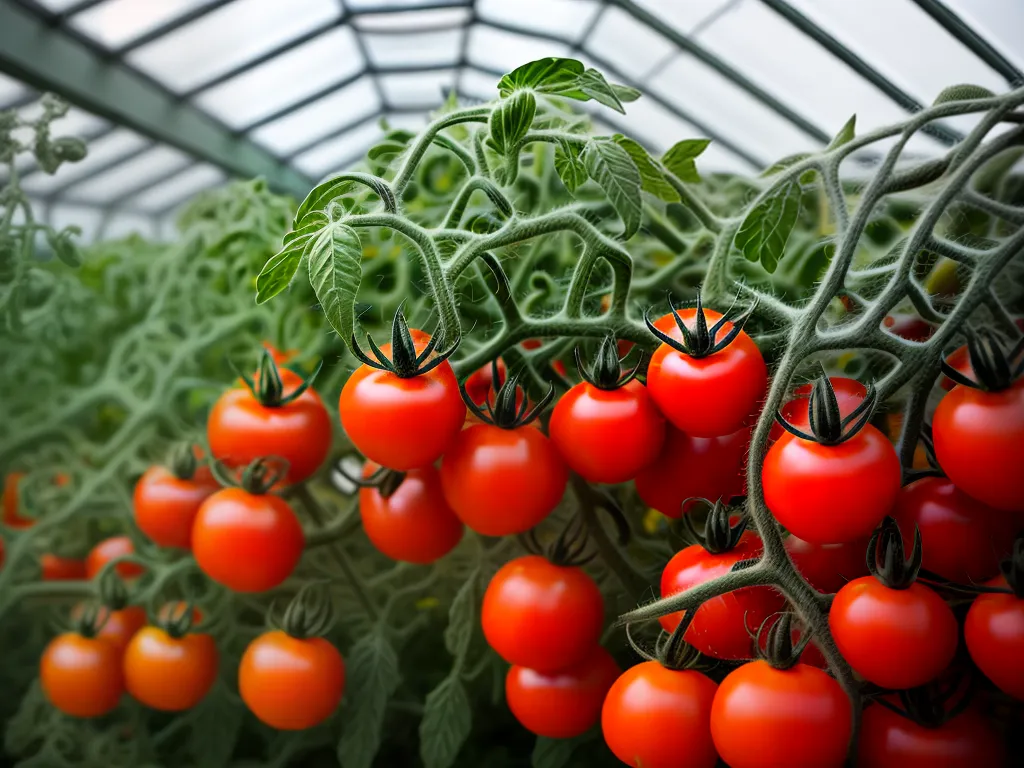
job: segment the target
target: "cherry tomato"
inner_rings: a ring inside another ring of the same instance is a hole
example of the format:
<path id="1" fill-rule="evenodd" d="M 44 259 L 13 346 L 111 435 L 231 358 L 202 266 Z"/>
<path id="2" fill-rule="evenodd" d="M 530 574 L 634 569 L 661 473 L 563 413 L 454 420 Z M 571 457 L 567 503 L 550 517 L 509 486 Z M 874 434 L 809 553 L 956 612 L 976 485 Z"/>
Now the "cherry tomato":
<path id="1" fill-rule="evenodd" d="M 362 365 L 350 376 L 341 393 L 339 411 L 344 430 L 353 444 L 368 459 L 395 470 L 408 470 L 431 464 L 442 455 L 462 428 L 466 419 L 466 411 L 457 380 L 450 364 L 446 361 L 426 373 L 408 378 L 402 378 L 389 372 Z M 423 351 L 431 337 L 421 332 L 413 335 L 416 351 Z M 387 354 L 390 350 L 390 344 L 381 349 Z"/>
<path id="2" fill-rule="evenodd" d="M 465 381 L 464 388 L 471 401 L 481 407 L 489 398 L 493 398 L 495 387 L 493 377 L 493 371 L 491 363 L 487 363 L 472 373 Z M 498 389 L 505 382 L 507 370 L 504 361 L 498 357 L 497 363 L 499 380 L 497 384 Z"/>
<path id="3" fill-rule="evenodd" d="M 305 542 L 303 530 L 289 504 L 278 496 L 270 494 L 251 494 L 240 488 L 225 488 L 209 497 L 201 506 L 194 522 L 192 537 L 193 553 L 197 564 L 211 579 L 237 592 L 262 592 L 280 585 L 291 574 L 301 557 Z"/>
<path id="4" fill-rule="evenodd" d="M 603 735 L 610 750 L 626 765 L 647 768 L 714 768 L 718 758 L 711 736 L 711 713 L 717 685 L 702 673 L 691 670 L 670 670 L 653 661 L 646 661 L 629 668 L 613 684 L 604 701 L 601 718 Z"/>
<path id="5" fill-rule="evenodd" d="M 541 672 L 555 672 L 582 662 L 598 643 L 604 619 L 603 599 L 595 582 L 581 568 L 556 566 L 541 556 L 529 555 L 512 560 L 497 571 L 485 591 L 481 614 L 484 635 L 491 647 L 507 662 Z"/>
<path id="6" fill-rule="evenodd" d="M 868 548 L 869 538 L 847 543 L 818 545 L 807 542 L 791 534 L 784 542 L 786 550 L 797 569 L 807 582 L 818 591 L 827 594 L 835 593 L 845 585 L 848 581 L 868 574 L 866 555 Z"/>
<path id="7" fill-rule="evenodd" d="M 833 388 L 842 417 L 850 414 L 863 400 L 866 395 L 866 387 L 857 380 L 845 377 L 831 376 L 829 380 Z M 794 389 L 794 398 L 788 401 L 781 410 L 781 414 L 790 424 L 805 431 L 809 430 L 809 403 L 814 383 L 808 382 Z M 773 442 L 786 434 L 785 429 L 777 422 L 772 425 L 770 438 Z"/>
<path id="8" fill-rule="evenodd" d="M 1001 768 L 1006 765 L 1006 756 L 1001 737 L 977 710 L 970 708 L 936 728 L 927 728 L 879 704 L 864 708 L 858 742 L 857 768 Z"/>
<path id="9" fill-rule="evenodd" d="M 188 604 L 184 601 L 175 601 L 163 604 L 158 612 L 158 618 L 160 622 L 177 621 L 182 617 Z M 197 626 L 203 619 L 204 615 L 200 608 L 193 606 L 191 622 L 193 627 Z"/>
<path id="10" fill-rule="evenodd" d="M 100 608 L 97 617 L 97 624 L 103 622 L 95 636 L 112 644 L 119 652 L 123 653 L 133 636 L 148 623 L 145 610 L 139 606 L 128 606 L 120 610 L 112 611 L 105 607 Z M 72 608 L 71 617 L 75 621 L 81 617 L 84 607 L 80 604 Z"/>
<path id="11" fill-rule="evenodd" d="M 923 546 L 923 568 L 952 581 L 966 584 L 979 583 L 999 573 L 999 562 L 1010 553 L 1016 531 L 1015 521 L 1003 512 L 997 511 L 970 497 L 945 478 L 925 477 L 903 488 L 897 500 L 895 516 L 907 547 L 913 543 L 914 524 L 920 528 Z"/>
<path id="12" fill-rule="evenodd" d="M 865 425 L 856 435 L 839 445 L 823 445 L 788 433 L 768 449 L 763 465 L 762 476 L 765 501 L 777 520 L 793 534 L 813 544 L 829 544 L 849 542 L 868 537 L 891 509 L 900 489 L 901 467 L 894 449 L 884 435 L 871 425 Z"/>
<path id="13" fill-rule="evenodd" d="M 769 587 L 746 587 L 708 600 L 699 608 L 684 636 L 685 640 L 706 655 L 721 659 L 748 659 L 754 656 L 752 635 L 769 616 L 783 608 L 785 603 L 781 595 Z M 661 580 L 661 594 L 663 598 L 680 593 L 694 586 L 730 572 L 733 565 L 738 562 L 759 557 L 762 551 L 762 542 L 755 533 L 746 530 L 734 548 L 719 554 L 710 553 L 702 545 L 694 544 L 676 553 L 664 569 Z M 683 618 L 685 612 L 678 612 L 660 617 L 659 621 L 666 632 L 672 632 Z"/>
<path id="14" fill-rule="evenodd" d="M 964 626 L 965 640 L 972 659 L 981 671 L 1004 692 L 1020 700 L 1024 700 L 1024 637 L 1024 601 L 1013 594 L 990 593 L 978 595 L 968 612 Z M 999 577 L 986 584 L 991 587 L 1008 587 L 1005 578 Z"/>
<path id="15" fill-rule="evenodd" d="M 108 538 L 95 545 L 88 555 L 86 561 L 86 577 L 90 579 L 95 578 L 106 564 L 116 558 L 134 554 L 134 545 L 128 536 L 123 535 Z M 116 573 L 125 579 L 131 579 L 140 575 L 145 571 L 142 566 L 132 562 L 120 562 L 115 567 Z"/>
<path id="16" fill-rule="evenodd" d="M 658 457 L 665 439 L 666 425 L 644 386 L 638 381 L 634 380 L 615 390 L 603 390 L 587 382 L 581 382 L 570 389 L 556 404 L 549 425 L 550 437 L 570 468 L 592 483 L 620 483 L 632 479 Z"/>
<path id="17" fill-rule="evenodd" d="M 61 557 L 51 553 L 45 553 L 40 557 L 41 577 L 44 581 L 78 580 L 87 578 L 86 563 L 83 559 Z"/>
<path id="18" fill-rule="evenodd" d="M 973 368 L 970 361 L 969 352 L 967 345 L 963 345 L 955 350 L 946 357 L 946 362 L 956 370 L 972 379 L 974 378 Z M 940 386 L 947 391 L 951 390 L 957 385 L 953 380 L 943 375 L 940 379 Z"/>
<path id="19" fill-rule="evenodd" d="M 568 469 L 554 445 L 537 429 L 527 426 L 506 430 L 490 424 L 478 424 L 463 430 L 449 447 L 442 460 L 440 473 L 444 495 L 455 514 L 472 530 L 487 536 L 499 536 L 525 532 L 542 521 L 561 501 L 568 479 Z"/>
<path id="20" fill-rule="evenodd" d="M 154 709 L 173 712 L 187 710 L 197 705 L 207 694 L 216 680 L 219 662 L 219 655 L 213 637 L 207 634 L 191 633 L 175 638 L 159 627 L 149 626 L 139 631 L 130 642 L 124 654 L 124 671 L 126 688 L 135 699 Z"/>
<path id="21" fill-rule="evenodd" d="M 341 700 L 345 684 L 345 665 L 337 648 L 321 637 L 301 639 L 292 637 L 282 631 L 272 631 L 259 636 L 249 644 L 242 657 L 239 668 L 239 692 L 246 705 L 264 723 L 279 730 L 300 730 L 314 727 L 328 718 L 336 709 Z"/>
<path id="22" fill-rule="evenodd" d="M 35 519 L 20 516 L 19 504 L 20 500 L 18 487 L 25 474 L 20 472 L 12 472 L 7 475 L 0 504 L 2 508 L 2 521 L 4 525 L 16 529 L 22 529 L 30 527 L 36 523 Z"/>
<path id="23" fill-rule="evenodd" d="M 544 343 L 538 339 L 527 339 L 522 342 L 520 346 L 526 350 L 532 350 L 540 348 Z M 551 366 L 557 373 L 563 377 L 567 377 L 567 369 L 564 362 L 556 359 L 551 362 Z"/>
<path id="24" fill-rule="evenodd" d="M 597 722 L 607 693 L 622 671 L 605 648 L 598 646 L 583 661 L 557 672 L 543 673 L 521 666 L 511 666 L 506 678 L 506 699 L 511 712 L 523 726 L 537 735 L 552 738 L 572 738 L 585 732 Z"/>
<path id="25" fill-rule="evenodd" d="M 677 351 L 664 343 L 653 354 L 648 366 L 647 385 L 651 396 L 659 409 L 672 424 L 687 434 L 697 437 L 716 437 L 733 433 L 746 424 L 758 408 L 767 386 L 767 367 L 755 343 L 743 330 L 722 350 L 702 358 L 695 358 Z M 685 309 L 678 312 L 688 328 L 695 328 L 696 309 Z M 710 328 L 722 315 L 706 309 L 705 314 Z M 716 340 L 725 336 L 733 326 L 727 321 L 716 334 Z M 682 338 L 670 314 L 669 320 L 674 325 L 667 333 L 675 338 Z"/>
<path id="26" fill-rule="evenodd" d="M 907 340 L 922 342 L 927 341 L 935 331 L 934 327 L 918 316 L 910 314 L 897 314 L 885 316 L 882 324 L 887 332 Z"/>
<path id="27" fill-rule="evenodd" d="M 1019 470 L 1024 464 L 1024 378 L 1020 378 L 1004 391 L 988 392 L 958 385 L 942 398 L 933 416 L 932 427 L 935 452 L 940 465 L 953 483 L 972 497 L 994 508 L 1005 511 L 1024 511 L 1024 473 Z"/>
<path id="28" fill-rule="evenodd" d="M 212 480 L 200 482 L 195 478 L 181 479 L 162 466 L 153 466 L 146 471 L 134 488 L 134 516 L 138 528 L 159 546 L 190 549 L 192 525 L 201 503 L 221 487 Z"/>
<path id="29" fill-rule="evenodd" d="M 800 663 L 786 670 L 775 669 L 765 661 L 759 660 L 744 665 L 727 675 L 718 688 L 711 710 L 711 732 L 717 752 L 731 768 L 777 766 L 817 768 L 840 767 L 844 762 L 852 729 L 851 703 L 838 683 L 822 670 Z"/>
<path id="30" fill-rule="evenodd" d="M 432 563 L 452 550 L 461 540 L 464 528 L 462 523 L 449 506 L 444 497 L 438 472 L 432 465 L 408 471 L 400 485 L 386 499 L 377 488 L 361 488 L 360 493 L 360 513 L 365 533 L 377 549 L 392 559 L 419 564 Z M 364 477 L 369 477 L 379 466 L 369 461 L 364 468 Z"/>
<path id="31" fill-rule="evenodd" d="M 916 581 L 905 589 L 891 589 L 872 576 L 852 580 L 836 594 L 829 615 L 829 625 L 837 648 L 861 677 L 884 688 L 903 689 L 919 686 L 934 680 L 952 661 L 958 644 L 958 623 L 951 609 L 934 591 Z"/>
<path id="32" fill-rule="evenodd" d="M 714 501 L 744 494 L 744 465 L 751 432 L 747 427 L 728 436 L 710 438 L 692 437 L 670 426 L 661 452 L 654 462 L 638 473 L 635 480 L 636 490 L 645 504 L 672 518 L 681 518 L 683 502 L 688 498 L 699 497 Z"/>
<path id="33" fill-rule="evenodd" d="M 52 705 L 66 714 L 77 717 L 98 717 L 108 713 L 117 707 L 124 689 L 120 652 L 114 645 L 102 639 L 84 637 L 76 632 L 59 635 L 48 644 L 41 659 L 40 680 L 43 691 Z"/>

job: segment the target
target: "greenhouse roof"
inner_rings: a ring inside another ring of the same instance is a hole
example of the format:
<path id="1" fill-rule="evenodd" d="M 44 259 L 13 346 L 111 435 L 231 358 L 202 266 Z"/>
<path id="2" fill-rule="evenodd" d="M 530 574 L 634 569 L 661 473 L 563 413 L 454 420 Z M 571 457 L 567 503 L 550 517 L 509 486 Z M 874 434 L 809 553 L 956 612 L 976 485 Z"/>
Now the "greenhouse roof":
<path id="1" fill-rule="evenodd" d="M 4 0 L 0 5 L 0 88 L 0 108 L 40 111 L 39 92 L 58 92 L 75 105 L 59 129 L 89 140 L 89 156 L 49 177 L 25 161 L 23 184 L 55 218 L 82 219 L 82 207 L 93 208 L 97 223 L 157 226 L 182 202 L 230 177 L 264 176 L 274 188 L 301 196 L 318 180 L 356 161 L 382 135 L 381 119 L 393 127 L 418 128 L 451 91 L 466 99 L 491 99 L 498 77 L 522 63 L 546 56 L 571 56 L 646 94 L 620 115 L 605 109 L 595 113 L 599 130 L 627 132 L 659 151 L 681 138 L 704 136 L 714 141 L 701 160 L 707 170 L 753 171 L 796 151 L 822 146 L 855 111 L 859 132 L 904 118 L 953 83 L 971 83 L 999 92 L 1024 82 L 1024 3 L 1016 0 L 433 0 Z M 938 153 L 971 125 L 967 118 L 943 124 L 910 143 L 915 153 Z"/>

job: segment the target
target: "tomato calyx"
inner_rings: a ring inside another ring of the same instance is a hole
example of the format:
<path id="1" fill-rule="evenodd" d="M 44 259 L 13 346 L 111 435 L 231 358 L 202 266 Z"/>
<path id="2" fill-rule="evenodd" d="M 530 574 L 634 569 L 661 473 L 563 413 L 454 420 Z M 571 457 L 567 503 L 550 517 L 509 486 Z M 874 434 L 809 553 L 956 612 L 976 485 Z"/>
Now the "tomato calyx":
<path id="1" fill-rule="evenodd" d="M 272 353 L 264 347 L 261 354 L 257 377 L 253 378 L 238 369 L 232 364 L 233 369 L 246 385 L 255 399 L 265 408 L 275 408 L 284 406 L 298 399 L 306 390 L 310 388 L 322 368 L 322 359 L 310 376 L 301 379 L 300 383 L 293 391 L 286 395 L 283 381 L 277 364 Z"/>
<path id="2" fill-rule="evenodd" d="M 708 553 L 718 555 L 732 550 L 739 542 L 747 528 L 748 521 L 745 515 L 739 514 L 741 509 L 724 504 L 721 500 L 711 501 L 701 498 L 694 498 L 683 501 L 683 509 L 695 502 L 705 502 L 710 508 L 702 531 L 698 531 L 690 516 L 686 514 L 682 515 L 683 524 L 696 542 L 700 544 Z M 739 520 L 733 525 L 731 517 L 738 516 Z"/>
<path id="3" fill-rule="evenodd" d="M 281 457 L 269 456 L 255 459 L 241 471 L 240 475 L 236 478 L 227 467 L 217 460 L 210 463 L 211 472 L 217 481 L 224 487 L 238 487 L 253 495 L 263 495 L 267 493 L 288 475 L 289 462 Z"/>
<path id="4" fill-rule="evenodd" d="M 573 349 L 579 376 L 590 385 L 602 390 L 611 391 L 621 388 L 637 377 L 643 363 L 645 355 L 641 354 L 636 366 L 624 376 L 622 375 L 617 343 L 614 334 L 609 334 L 601 342 L 598 352 L 589 371 L 583 363 L 580 347 Z"/>
<path id="5" fill-rule="evenodd" d="M 942 682 L 933 681 L 925 685 L 910 689 L 898 691 L 899 704 L 894 703 L 889 695 L 873 699 L 876 703 L 905 718 L 923 727 L 931 729 L 939 728 L 966 710 L 972 700 L 975 687 L 973 679 L 968 677 L 965 686 L 961 675 Z"/>
<path id="6" fill-rule="evenodd" d="M 549 547 L 545 548 L 537 538 L 536 529 L 532 529 L 518 536 L 520 543 L 531 554 L 544 557 L 553 564 L 560 567 L 579 567 L 593 560 L 596 554 L 595 552 L 586 553 L 589 542 L 589 537 L 580 515 L 574 515 L 567 525 L 563 528 L 555 542 Z"/>
<path id="7" fill-rule="evenodd" d="M 888 588 L 900 590 L 909 588 L 916 580 L 921 569 L 922 559 L 922 538 L 919 526 L 915 524 L 914 542 L 909 556 L 905 557 L 902 534 L 895 518 L 888 516 L 883 521 L 880 527 L 874 531 L 868 544 L 867 563 L 869 573 Z"/>
<path id="8" fill-rule="evenodd" d="M 180 639 L 191 632 L 195 622 L 195 605 L 190 601 L 182 601 L 174 604 L 169 610 L 161 611 L 154 624 L 168 634 L 171 638 Z"/>
<path id="9" fill-rule="evenodd" d="M 84 638 L 93 638 L 97 636 L 110 616 L 111 610 L 97 601 L 88 601 L 82 605 L 81 610 L 73 612 L 72 629 Z"/>
<path id="10" fill-rule="evenodd" d="M 829 377 L 823 371 L 813 384 L 808 405 L 809 433 L 790 423 L 781 411 L 776 412 L 775 419 L 786 431 L 801 439 L 827 446 L 839 445 L 852 438 L 869 423 L 877 401 L 877 393 L 872 383 L 868 384 L 864 399 L 844 418 L 841 413 L 838 400 Z"/>
<path id="11" fill-rule="evenodd" d="M 738 336 L 757 306 L 756 299 L 747 310 L 734 319 L 730 319 L 727 312 L 709 329 L 702 303 L 701 295 L 698 290 L 696 300 L 695 329 L 691 331 L 676 310 L 670 296 L 669 303 L 670 310 L 682 337 L 682 341 L 677 340 L 659 329 L 650 319 L 649 310 L 645 310 L 644 319 L 649 330 L 662 342 L 678 352 L 696 359 L 707 357 L 723 350 Z M 721 340 L 716 341 L 717 333 L 727 323 L 731 323 L 732 327 Z"/>
<path id="12" fill-rule="evenodd" d="M 705 657 L 693 646 L 683 639 L 698 610 L 694 609 L 685 612 L 676 628 L 670 633 L 662 631 L 655 642 L 653 651 L 649 651 L 633 638 L 630 622 L 625 625 L 626 638 L 633 651 L 647 661 L 654 661 L 667 669 L 675 671 L 695 670 L 705 666 Z"/>
<path id="13" fill-rule="evenodd" d="M 811 632 L 802 632 L 795 646 L 793 642 L 792 624 L 793 614 L 787 611 L 767 617 L 756 633 L 754 646 L 758 655 L 772 667 L 779 670 L 787 670 L 799 663 L 803 653 L 811 638 Z M 765 634 L 765 643 L 760 643 L 760 637 Z"/>
<path id="14" fill-rule="evenodd" d="M 438 343 L 438 335 L 434 334 L 421 352 L 417 352 L 410 329 L 400 306 L 395 315 L 392 327 L 391 358 L 378 347 L 369 334 L 365 337 L 374 357 L 369 357 L 360 347 L 354 332 L 351 339 L 351 350 L 360 362 L 372 368 L 388 372 L 400 378 L 411 378 L 426 373 L 442 364 L 457 350 L 461 339 L 457 339 L 445 349 L 434 354 Z"/>
<path id="15" fill-rule="evenodd" d="M 98 587 L 98 595 L 101 604 L 112 611 L 122 610 L 127 607 L 129 600 L 128 591 L 122 579 L 117 574 L 115 570 L 109 570 L 101 577 Z"/>
<path id="16" fill-rule="evenodd" d="M 375 489 L 383 499 L 387 499 L 395 493 L 407 476 L 405 472 L 384 467 L 380 467 L 367 477 L 360 477 L 354 476 L 347 471 L 340 461 L 335 468 L 344 478 L 359 488 Z"/>
<path id="17" fill-rule="evenodd" d="M 305 584 L 288 605 L 282 617 L 279 628 L 293 638 L 302 640 L 325 636 L 334 624 L 334 614 L 332 605 L 323 583 Z M 271 616 L 271 625 L 275 624 Z"/>
<path id="18" fill-rule="evenodd" d="M 525 389 L 518 384 L 518 377 L 510 374 L 498 388 L 497 368 L 495 363 L 495 375 L 493 384 L 497 389 L 493 405 L 490 398 L 486 398 L 482 406 L 475 404 L 466 390 L 464 381 L 459 387 L 463 400 L 472 413 L 485 423 L 504 429 L 515 429 L 529 424 L 544 410 L 554 397 L 554 385 L 549 383 L 548 391 L 534 407 L 530 409 Z M 522 396 L 518 395 L 522 389 Z"/>
<path id="19" fill-rule="evenodd" d="M 183 481 L 192 479 L 198 468 L 198 462 L 193 445 L 189 443 L 181 443 L 172 450 L 168 464 L 168 468 L 176 478 Z"/>
<path id="20" fill-rule="evenodd" d="M 975 379 L 969 377 L 943 359 L 941 363 L 942 373 L 958 385 L 989 392 L 997 392 L 1009 388 L 1024 372 L 1024 337 L 1020 338 L 1011 349 L 1007 350 L 1005 337 L 990 329 L 983 328 L 977 331 L 967 331 L 967 345 L 968 355 Z"/>

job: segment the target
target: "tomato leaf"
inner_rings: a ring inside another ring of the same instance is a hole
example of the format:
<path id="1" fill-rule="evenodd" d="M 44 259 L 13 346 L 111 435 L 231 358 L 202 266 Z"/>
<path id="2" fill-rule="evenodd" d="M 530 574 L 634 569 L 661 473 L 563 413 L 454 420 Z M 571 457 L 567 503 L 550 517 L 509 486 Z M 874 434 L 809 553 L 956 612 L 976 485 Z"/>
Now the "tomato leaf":
<path id="1" fill-rule="evenodd" d="M 556 146 L 554 159 L 555 169 L 567 190 L 572 194 L 588 180 L 588 170 L 580 160 L 580 151 L 576 145 L 568 142 L 560 142 Z"/>
<path id="2" fill-rule="evenodd" d="M 569 764 L 573 753 L 580 744 L 587 740 L 586 735 L 580 737 L 565 739 L 555 739 L 543 737 L 537 737 L 531 759 L 531 768 L 563 768 Z"/>
<path id="3" fill-rule="evenodd" d="M 230 759 L 234 751 L 243 720 L 243 710 L 227 697 L 223 686 L 218 685 L 204 699 L 192 715 L 192 736 L 190 742 L 196 762 L 197 768 L 217 768 L 226 764 Z"/>
<path id="4" fill-rule="evenodd" d="M 563 88 L 570 87 L 584 71 L 584 65 L 577 60 L 557 57 L 547 57 L 523 65 L 502 77 L 498 85 L 499 94 L 504 98 L 521 89 L 534 89 L 542 92 L 555 93 Z"/>
<path id="5" fill-rule="evenodd" d="M 452 602 L 449 611 L 449 622 L 444 635 L 446 647 L 453 657 L 458 658 L 464 657 L 470 642 L 475 625 L 477 571 L 461 585 Z"/>
<path id="6" fill-rule="evenodd" d="M 594 69 L 588 69 L 579 76 L 572 90 L 561 95 L 580 100 L 592 99 L 625 115 L 625 111 L 616 92 L 601 73 Z M 576 91 L 583 94 L 584 98 L 575 95 Z"/>
<path id="7" fill-rule="evenodd" d="M 711 139 L 690 139 L 678 142 L 667 151 L 662 158 L 662 164 L 682 181 L 693 183 L 697 183 L 701 180 L 695 164 L 696 158 L 704 152 L 711 142 Z"/>
<path id="8" fill-rule="evenodd" d="M 775 189 L 751 209 L 737 233 L 734 241 L 749 261 L 760 261 L 767 272 L 773 273 L 784 253 L 788 239 L 793 230 L 800 212 L 801 202 L 801 185 L 796 179 L 792 179 Z"/>
<path id="9" fill-rule="evenodd" d="M 341 196 L 350 190 L 353 184 L 360 184 L 370 189 L 380 198 L 386 211 L 390 213 L 397 213 L 397 203 L 395 197 L 388 184 L 383 180 L 370 174 L 355 172 L 347 172 L 332 178 L 320 184 L 309 193 L 295 214 L 293 226 L 298 226 L 303 223 L 307 215 L 313 212 L 324 210 L 331 201 Z"/>
<path id="10" fill-rule="evenodd" d="M 626 150 L 640 174 L 642 189 L 666 202 L 679 202 L 681 198 L 678 193 L 666 179 L 660 167 L 650 156 L 644 147 L 634 140 L 617 133 L 612 138 L 620 146 Z"/>
<path id="11" fill-rule="evenodd" d="M 285 234 L 282 249 L 267 261 L 257 278 L 256 283 L 257 292 L 256 303 L 261 304 L 276 296 L 289 285 L 297 270 L 302 258 L 315 243 L 319 235 L 329 223 L 327 216 L 319 211 L 308 215 L 302 226 Z"/>
<path id="12" fill-rule="evenodd" d="M 451 768 L 472 728 L 472 712 L 467 694 L 456 673 L 448 677 L 426 696 L 423 718 L 420 725 L 420 754 L 425 768 Z"/>
<path id="13" fill-rule="evenodd" d="M 956 101 L 963 101 L 990 98 L 995 95 L 993 92 L 983 87 L 971 84 L 960 84 L 948 87 L 941 91 L 934 101 L 933 105 Z"/>
<path id="14" fill-rule="evenodd" d="M 388 701 L 401 682 L 397 657 L 382 627 L 373 632 L 365 635 L 353 646 L 347 661 L 348 682 L 346 699 L 349 706 L 344 718 L 345 726 L 337 748 L 338 761 L 346 768 L 371 768 L 381 742 L 383 722 Z"/>
<path id="15" fill-rule="evenodd" d="M 327 319 L 345 343 L 349 343 L 355 328 L 355 306 L 356 296 L 361 280 L 362 247 L 358 234 L 350 227 L 341 223 L 334 223 L 322 231 L 311 248 L 307 259 L 310 282 Z"/>
<path id="16" fill-rule="evenodd" d="M 532 92 L 526 91 L 518 91 L 507 99 L 499 103 L 491 114 L 489 121 L 489 139 L 494 150 L 502 156 L 507 156 L 526 135 L 532 125 L 536 110 L 536 100 Z"/>
<path id="17" fill-rule="evenodd" d="M 639 90 L 631 87 L 619 84 L 612 84 L 611 87 L 620 102 L 629 103 L 637 100 L 643 94 Z"/>
<path id="18" fill-rule="evenodd" d="M 851 141 L 855 137 L 856 115 L 854 114 L 847 122 L 829 144 L 826 151 L 835 149 Z"/>
<path id="19" fill-rule="evenodd" d="M 626 150 L 610 138 L 598 137 L 588 142 L 582 154 L 582 158 L 590 177 L 603 188 L 609 200 L 623 221 L 624 228 L 622 238 L 627 239 L 637 232 L 640 226 L 642 215 L 640 174 Z"/>

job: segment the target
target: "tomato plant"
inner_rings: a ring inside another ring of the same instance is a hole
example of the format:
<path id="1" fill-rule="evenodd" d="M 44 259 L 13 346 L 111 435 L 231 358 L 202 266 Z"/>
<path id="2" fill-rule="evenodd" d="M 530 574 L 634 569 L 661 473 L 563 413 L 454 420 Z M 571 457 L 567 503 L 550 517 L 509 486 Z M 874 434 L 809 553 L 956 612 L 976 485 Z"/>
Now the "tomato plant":
<path id="1" fill-rule="evenodd" d="M 133 504 L 136 525 L 155 543 L 165 547 L 190 548 L 193 522 L 202 502 L 220 488 L 212 478 L 197 474 L 194 457 L 190 449 L 186 449 L 183 456 L 177 458 L 175 467 L 169 469 L 158 465 L 147 469 L 135 486 Z"/>
<path id="2" fill-rule="evenodd" d="M 161 711 L 174 712 L 186 710 L 196 706 L 207 694 L 218 676 L 219 654 L 213 637 L 207 634 L 188 632 L 192 616 L 185 613 L 185 620 L 173 619 L 164 626 L 147 626 L 134 635 L 124 652 L 124 681 L 128 693 L 142 704 Z"/>
<path id="3" fill-rule="evenodd" d="M 86 573 L 86 578 L 95 578 L 103 569 L 106 564 L 120 558 L 134 555 L 134 545 L 128 536 L 121 535 L 108 538 L 97 544 L 88 554 L 85 565 Z M 139 564 L 125 560 L 116 564 L 114 568 L 117 574 L 126 579 L 139 576 L 144 572 L 144 568 Z"/>
<path id="4" fill-rule="evenodd" d="M 970 656 L 981 671 L 1000 689 L 1014 698 L 1024 700 L 1024 664 L 1019 651 L 1024 638 L 1024 600 L 1021 595 L 1022 562 L 1024 553 L 1024 540 L 1018 540 L 1014 559 L 1006 571 L 1006 575 L 992 580 L 985 585 L 995 591 L 982 593 L 973 601 L 964 623 L 964 637 Z"/>
<path id="5" fill-rule="evenodd" d="M 101 638 L 85 636 L 75 631 L 57 636 L 47 646 L 40 663 L 40 683 L 47 698 L 58 710 L 75 717 L 97 717 L 107 714 L 117 707 L 125 688 L 120 652 L 116 646 Z"/>

